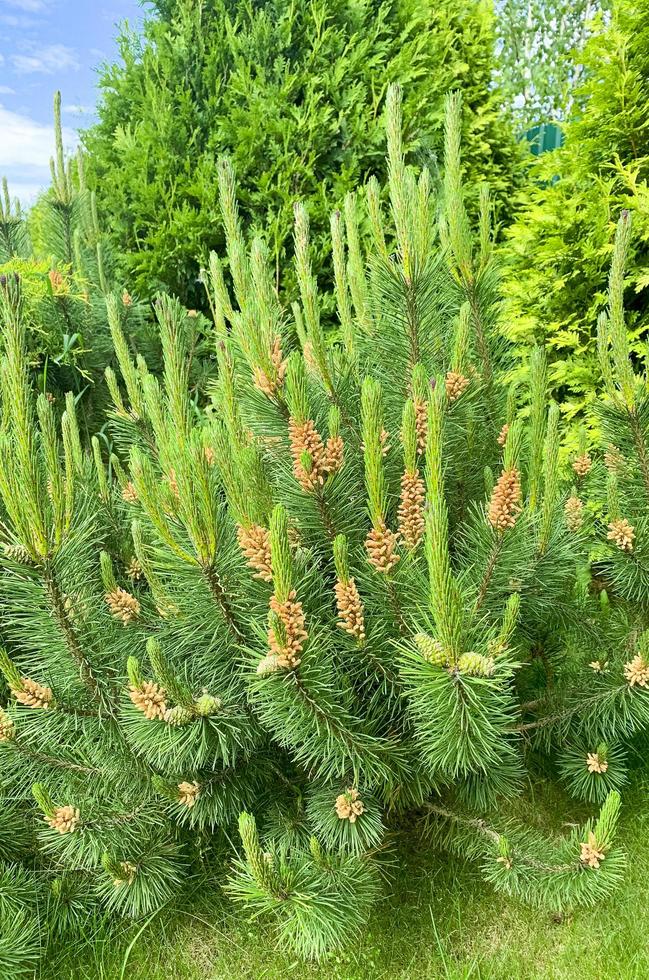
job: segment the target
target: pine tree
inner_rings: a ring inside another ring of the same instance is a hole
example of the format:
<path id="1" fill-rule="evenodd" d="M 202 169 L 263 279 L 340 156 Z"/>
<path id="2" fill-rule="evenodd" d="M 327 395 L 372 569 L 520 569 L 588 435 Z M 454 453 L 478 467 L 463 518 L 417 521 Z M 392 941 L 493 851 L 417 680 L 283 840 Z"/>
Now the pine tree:
<path id="1" fill-rule="evenodd" d="M 387 823 L 405 814 L 447 848 L 477 861 L 494 889 L 557 908 L 598 902 L 621 880 L 625 857 L 614 841 L 628 739 L 649 724 L 649 643 L 644 546 L 649 425 L 647 382 L 628 357 L 621 295 L 629 218 L 622 218 L 612 267 L 608 313 L 600 322 L 601 366 L 607 393 L 601 412 L 610 445 L 563 471 L 558 406 L 547 402 L 547 366 L 541 349 L 532 358 L 529 392 L 502 385 L 509 352 L 503 341 L 488 192 L 483 188 L 478 232 L 473 236 L 460 175 L 460 98 L 447 99 L 442 223 L 427 170 L 418 177 L 403 161 L 399 88 L 391 87 L 387 103 L 388 215 L 375 180 L 331 222 L 342 341 L 326 342 L 304 206 L 295 209 L 295 250 L 300 299 L 289 312 L 281 308 L 264 239 L 247 242 L 237 208 L 234 169 L 223 159 L 218 172 L 228 256 L 210 258 L 210 285 L 219 376 L 207 405 L 196 403 L 189 386 L 190 349 L 187 310 L 164 294 L 155 302 L 164 364 L 158 376 L 130 349 L 111 294 L 106 299 L 119 371 L 105 372 L 113 403 L 108 422 L 114 451 L 108 459 L 98 438 L 85 450 L 70 398 L 59 424 L 49 399 L 30 388 L 19 283 L 8 279 L 1 288 L 3 336 L 0 492 L 5 510 L 1 608 L 5 688 L 0 716 L 0 785 L 7 802 L 0 831 L 0 915 L 13 926 L 2 934 L 7 971 L 34 959 L 41 929 L 75 928 L 95 902 L 121 915 L 143 916 L 180 894 L 191 871 L 221 850 L 238 820 L 241 843 L 227 889 L 248 910 L 274 919 L 282 945 L 315 958 L 357 936 L 380 889 L 381 852 Z M 549 839 L 508 817 L 508 802 L 534 774 L 541 754 L 550 755 L 571 794 L 601 807 L 564 839 Z M 371 231 L 371 250 L 361 252 L 357 225 L 362 203 Z M 16 914 L 37 925 L 17 933 Z M 229 292 L 222 271 L 225 257 L 233 280 Z"/>

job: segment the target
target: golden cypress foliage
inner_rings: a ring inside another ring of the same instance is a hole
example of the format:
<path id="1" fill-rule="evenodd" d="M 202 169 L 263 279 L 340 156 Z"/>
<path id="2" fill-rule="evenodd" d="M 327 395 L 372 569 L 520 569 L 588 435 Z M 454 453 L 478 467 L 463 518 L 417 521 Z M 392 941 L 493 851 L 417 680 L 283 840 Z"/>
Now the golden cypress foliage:
<path id="1" fill-rule="evenodd" d="M 335 587 L 339 627 L 354 637 L 359 643 L 365 639 L 364 608 L 354 578 L 350 577 L 345 581 L 337 580 Z"/>
<path id="2" fill-rule="evenodd" d="M 72 833 L 77 829 L 81 821 L 79 808 L 69 805 L 55 808 L 51 815 L 45 815 L 43 819 L 49 826 L 60 834 Z"/>
<path id="3" fill-rule="evenodd" d="M 151 681 L 143 681 L 139 685 L 132 684 L 129 688 L 129 697 L 136 708 L 149 720 L 164 720 L 167 712 L 166 691 L 158 683 Z"/>
<path id="4" fill-rule="evenodd" d="M 396 552 L 397 540 L 397 535 L 383 524 L 376 528 L 372 528 L 366 538 L 365 545 L 369 563 L 381 574 L 388 574 L 401 558 Z"/>
<path id="5" fill-rule="evenodd" d="M 301 602 L 297 599 L 295 590 L 291 590 L 288 597 L 285 601 L 280 601 L 273 595 L 270 600 L 270 611 L 279 620 L 280 629 L 271 623 L 268 630 L 268 639 L 270 655 L 277 657 L 277 666 L 284 669 L 292 669 L 298 666 L 300 662 L 300 655 L 308 635 L 305 626 L 305 618 Z"/>
<path id="6" fill-rule="evenodd" d="M 488 509 L 488 520 L 495 529 L 502 532 L 513 527 L 522 508 L 522 497 L 519 471 L 513 467 L 503 471 L 493 490 Z"/>
<path id="7" fill-rule="evenodd" d="M 635 539 L 635 528 L 625 519 L 622 518 L 611 521 L 608 525 L 608 529 L 607 538 L 613 542 L 621 550 L 627 552 L 633 551 L 633 543 Z"/>
<path id="8" fill-rule="evenodd" d="M 348 788 L 345 792 L 337 797 L 335 803 L 335 810 L 339 819 L 348 821 L 353 824 L 364 812 L 364 805 L 357 788 Z"/>
<path id="9" fill-rule="evenodd" d="M 412 550 L 417 547 L 423 536 L 424 530 L 424 519 L 423 508 L 425 497 L 424 483 L 417 469 L 412 472 L 405 471 L 401 479 L 401 493 L 398 514 L 398 531 L 408 548 Z"/>
<path id="10" fill-rule="evenodd" d="M 110 610 L 112 616 L 125 624 L 127 624 L 134 620 L 140 613 L 140 604 L 136 597 L 120 587 L 116 587 L 105 594 L 105 600 Z"/>
<path id="11" fill-rule="evenodd" d="M 267 582 L 272 582 L 272 568 L 269 535 L 269 530 L 258 524 L 252 524 L 246 527 L 239 525 L 237 532 L 239 545 L 249 567 L 255 571 L 253 577 Z"/>
<path id="12" fill-rule="evenodd" d="M 12 689 L 12 694 L 18 702 L 30 707 L 45 709 L 49 709 L 54 700 L 53 693 L 50 688 L 28 678 L 21 678 L 20 688 Z"/>

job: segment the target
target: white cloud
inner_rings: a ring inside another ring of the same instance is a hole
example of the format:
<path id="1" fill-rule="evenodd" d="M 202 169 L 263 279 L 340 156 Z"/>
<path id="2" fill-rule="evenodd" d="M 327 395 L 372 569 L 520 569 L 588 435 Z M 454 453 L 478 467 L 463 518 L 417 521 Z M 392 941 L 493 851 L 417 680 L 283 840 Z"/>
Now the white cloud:
<path id="1" fill-rule="evenodd" d="M 11 62 L 16 71 L 20 74 L 29 74 L 34 73 L 51 74 L 62 71 L 79 69 L 80 65 L 75 53 L 72 49 L 60 44 L 40 46 L 32 43 L 24 47 L 25 54 L 15 54 L 11 56 Z"/>
<path id="2" fill-rule="evenodd" d="M 15 90 L 8 86 L 4 85 L 0 85 L 0 95 L 15 95 Z"/>
<path id="3" fill-rule="evenodd" d="M 3 5 L 19 9 L 25 12 L 32 13 L 40 12 L 46 9 L 47 5 L 45 0 L 0 0 Z"/>
<path id="4" fill-rule="evenodd" d="M 24 204 L 32 201 L 40 190 L 48 186 L 50 177 L 49 168 L 49 161 L 54 152 L 53 126 L 38 123 L 27 116 L 10 111 L 0 104 L 0 174 L 7 175 L 11 196 L 18 196 Z M 74 147 L 75 137 L 73 130 L 64 127 L 63 136 L 66 147 Z"/>
<path id="5" fill-rule="evenodd" d="M 62 105 L 62 112 L 67 114 L 76 115 L 84 115 L 91 114 L 95 111 L 93 106 L 77 104 Z"/>

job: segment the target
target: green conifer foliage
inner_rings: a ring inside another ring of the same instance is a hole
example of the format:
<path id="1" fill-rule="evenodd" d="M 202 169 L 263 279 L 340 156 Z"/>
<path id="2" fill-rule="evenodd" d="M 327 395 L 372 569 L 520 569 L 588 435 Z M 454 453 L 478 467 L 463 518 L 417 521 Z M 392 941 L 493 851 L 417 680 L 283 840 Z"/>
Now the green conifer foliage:
<path id="1" fill-rule="evenodd" d="M 583 416 L 591 427 L 594 421 L 590 406 L 596 399 L 600 373 L 596 353 L 597 319 L 607 304 L 607 279 L 617 222 L 624 208 L 633 214 L 633 235 L 626 268 L 627 327 L 633 350 L 643 355 L 648 320 L 649 252 L 649 144 L 646 121 L 649 108 L 649 3 L 645 0 L 615 0 L 609 20 L 600 22 L 582 51 L 575 52 L 575 63 L 584 67 L 570 116 L 563 126 L 566 141 L 561 148 L 538 158 L 531 169 L 532 183 L 525 189 L 516 219 L 507 231 L 506 287 L 510 305 L 508 331 L 520 346 L 522 370 L 531 345 L 542 342 L 547 348 L 550 365 L 550 385 L 567 417 Z"/>
<path id="2" fill-rule="evenodd" d="M 407 168 L 402 155 L 400 90 L 391 86 L 387 97 L 388 206 L 381 206 L 374 181 L 366 191 L 374 244 L 362 253 L 355 232 L 362 194 L 336 226 L 337 284 L 345 340 L 325 344 L 306 210 L 295 208 L 296 274 L 301 299 L 288 314 L 273 288 L 273 264 L 263 239 L 244 235 L 230 163 L 219 168 L 227 256 L 212 256 L 210 286 L 219 374 L 209 405 L 199 406 L 189 389 L 190 318 L 179 302 L 162 294 L 155 303 L 164 363 L 158 376 L 129 346 L 112 297 L 106 299 L 119 372 L 107 370 L 113 455 L 81 446 L 72 398 L 59 425 L 46 396 L 34 397 L 26 358 L 20 284 L 9 279 L 0 290 L 4 351 L 1 370 L 0 494 L 3 504 L 0 790 L 6 800 L 0 831 L 2 965 L 29 967 L 46 930 L 80 928 L 92 906 L 138 918 L 175 900 L 197 869 L 219 867 L 237 824 L 241 843 L 226 887 L 237 903 L 275 923 L 279 942 L 303 956 L 317 958 L 357 937 L 377 896 L 386 827 L 402 814 L 450 850 L 476 860 L 494 889 L 557 908 L 598 902 L 620 881 L 625 862 L 614 835 L 625 773 L 625 741 L 649 725 L 649 646 L 645 547 L 649 432 L 647 382 L 628 357 L 621 300 L 629 218 L 620 223 L 600 339 L 607 455 L 582 453 L 567 474 L 559 468 L 559 412 L 545 405 L 546 366 L 541 351 L 534 356 L 530 392 L 503 388 L 502 310 L 489 228 L 490 201 L 483 193 L 478 234 L 472 235 L 460 173 L 460 99 L 447 100 L 445 207 L 440 225 L 429 176 Z M 550 840 L 510 818 L 507 801 L 520 791 L 549 753 L 571 793 L 595 806 L 585 824 Z M 221 272 L 226 259 L 232 274 L 231 294 Z"/>
<path id="3" fill-rule="evenodd" d="M 294 200 L 308 204 L 313 268 L 328 293 L 334 281 L 328 240 L 330 211 L 373 172 L 383 178 L 384 151 L 381 119 L 388 82 L 399 81 L 407 87 L 404 108 L 406 149 L 422 159 L 441 156 L 444 95 L 454 87 L 463 90 L 466 109 L 463 126 L 466 169 L 471 180 L 489 179 L 498 202 L 505 201 L 520 178 L 522 155 L 492 87 L 494 27 L 491 3 L 480 0 L 444 0 L 440 2 L 320 0 L 269 0 L 249 5 L 235 0 L 186 0 L 155 4 L 157 15 L 146 19 L 142 38 L 125 29 L 120 38 L 120 61 L 102 69 L 99 123 L 84 135 L 99 206 L 128 277 L 140 294 L 149 296 L 161 287 L 171 290 L 189 306 L 201 307 L 205 296 L 197 277 L 211 249 L 224 249 L 214 169 L 219 155 L 227 152 L 236 168 L 244 219 L 266 230 L 273 280 L 293 296 L 294 274 L 290 260 Z"/>

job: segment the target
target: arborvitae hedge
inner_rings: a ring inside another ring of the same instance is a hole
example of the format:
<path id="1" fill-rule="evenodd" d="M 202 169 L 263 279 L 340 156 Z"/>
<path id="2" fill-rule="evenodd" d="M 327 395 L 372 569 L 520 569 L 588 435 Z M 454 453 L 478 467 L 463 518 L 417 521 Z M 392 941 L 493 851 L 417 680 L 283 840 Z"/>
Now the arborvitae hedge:
<path id="1" fill-rule="evenodd" d="M 521 168 L 521 151 L 500 112 L 498 94 L 492 88 L 494 29 L 491 3 L 473 0 L 272 0 L 251 4 L 230 0 L 183 0 L 179 4 L 157 3 L 157 15 L 147 20 L 142 38 L 126 32 L 120 38 L 121 61 L 101 70 L 99 121 L 84 137 L 100 211 L 136 292 L 152 294 L 159 287 L 169 288 L 193 308 L 202 305 L 205 293 L 196 278 L 211 249 L 223 247 L 214 167 L 220 153 L 227 152 L 236 166 L 244 217 L 267 230 L 275 278 L 283 285 L 294 283 L 285 255 L 292 233 L 292 207 L 298 198 L 309 205 L 315 267 L 326 287 L 333 280 L 326 243 L 330 211 L 372 173 L 384 177 L 381 118 L 387 85 L 394 80 L 405 85 L 404 119 L 406 148 L 428 163 L 441 149 L 444 95 L 461 88 L 466 109 L 463 130 L 466 172 L 470 182 L 489 181 L 496 202 L 508 202 Z"/>
<path id="2" fill-rule="evenodd" d="M 595 401 L 599 370 L 596 357 L 596 319 L 606 306 L 608 272 L 617 222 L 624 208 L 633 215 L 633 230 L 626 276 L 627 325 L 633 351 L 642 354 L 649 322 L 649 189 L 649 0 L 616 0 L 610 24 L 600 30 L 574 58 L 584 65 L 584 81 L 577 93 L 572 117 L 565 126 L 565 146 L 538 159 L 531 171 L 532 182 L 526 192 L 517 219 L 509 229 L 507 287 L 510 303 L 510 328 L 521 345 L 545 342 L 549 353 L 551 387 L 566 414 L 582 413 Z"/>

